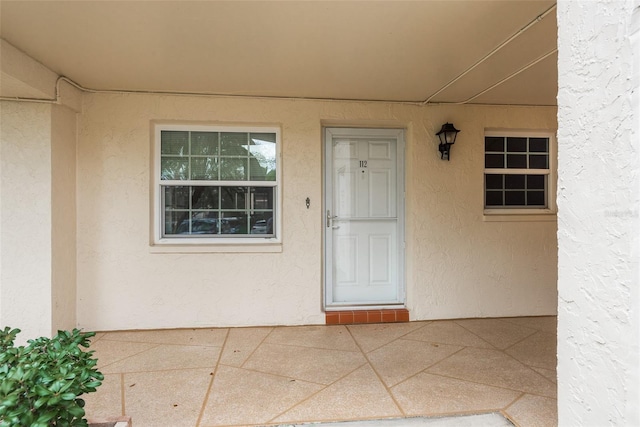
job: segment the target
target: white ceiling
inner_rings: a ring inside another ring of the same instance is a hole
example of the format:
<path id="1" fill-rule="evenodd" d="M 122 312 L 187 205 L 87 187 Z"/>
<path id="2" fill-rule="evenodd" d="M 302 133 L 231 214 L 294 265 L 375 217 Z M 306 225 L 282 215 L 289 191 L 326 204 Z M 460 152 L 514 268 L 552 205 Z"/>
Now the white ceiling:
<path id="1" fill-rule="evenodd" d="M 0 0 L 0 37 L 48 67 L 87 88 L 150 91 L 191 92 L 235 95 L 424 102 L 463 102 L 493 104 L 555 105 L 557 90 L 556 17 L 553 0 L 378 1 L 20 1 Z M 549 10 L 544 19 L 535 19 Z"/>

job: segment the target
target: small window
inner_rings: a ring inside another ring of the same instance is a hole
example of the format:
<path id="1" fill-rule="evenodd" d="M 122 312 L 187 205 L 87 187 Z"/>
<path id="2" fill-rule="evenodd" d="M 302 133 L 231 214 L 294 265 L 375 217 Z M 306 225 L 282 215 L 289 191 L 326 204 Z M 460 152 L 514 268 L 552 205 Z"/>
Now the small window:
<path id="1" fill-rule="evenodd" d="M 552 213 L 554 209 L 553 197 L 555 193 L 552 169 L 554 150 L 553 143 L 554 139 L 552 134 L 525 133 L 515 132 L 486 132 L 484 143 L 484 205 L 485 213 L 498 213 L 502 214 L 517 213 Z"/>
<path id="2" fill-rule="evenodd" d="M 226 128 L 198 126 L 179 126 L 157 125 L 156 130 L 156 236 L 155 243 L 240 243 L 263 242 L 267 239 L 276 240 L 279 234 L 278 225 L 278 172 L 279 130 L 274 128 Z"/>

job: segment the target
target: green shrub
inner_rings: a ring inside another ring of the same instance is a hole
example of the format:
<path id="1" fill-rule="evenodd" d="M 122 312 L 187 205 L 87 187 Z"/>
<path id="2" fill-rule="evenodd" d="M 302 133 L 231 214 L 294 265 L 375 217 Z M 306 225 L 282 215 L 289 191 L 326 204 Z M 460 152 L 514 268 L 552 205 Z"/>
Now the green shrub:
<path id="1" fill-rule="evenodd" d="M 88 348 L 90 343 L 89 338 L 96 334 L 92 332 L 82 332 L 76 328 L 72 331 L 59 331 L 55 337 L 50 339 L 45 337 L 29 340 L 27 346 L 14 347 L 15 336 L 21 331 L 7 327 L 0 331 L 0 427 L 46 427 L 87 426 L 84 409 L 85 401 L 78 397 L 85 393 L 94 392 L 105 377 L 95 368 L 97 360 L 92 357 L 94 351 L 84 351 L 81 347 Z"/>

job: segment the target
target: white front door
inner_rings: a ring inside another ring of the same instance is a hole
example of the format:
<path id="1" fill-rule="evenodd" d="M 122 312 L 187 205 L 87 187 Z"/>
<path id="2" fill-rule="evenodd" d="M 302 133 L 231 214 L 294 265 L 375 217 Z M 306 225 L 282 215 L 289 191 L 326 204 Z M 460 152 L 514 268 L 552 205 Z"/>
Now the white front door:
<path id="1" fill-rule="evenodd" d="M 350 306 L 383 306 L 404 304 L 403 266 L 404 254 L 404 182 L 402 173 L 404 142 L 402 129 L 386 129 L 326 128 L 325 136 L 325 307 L 330 308 L 342 308 Z"/>

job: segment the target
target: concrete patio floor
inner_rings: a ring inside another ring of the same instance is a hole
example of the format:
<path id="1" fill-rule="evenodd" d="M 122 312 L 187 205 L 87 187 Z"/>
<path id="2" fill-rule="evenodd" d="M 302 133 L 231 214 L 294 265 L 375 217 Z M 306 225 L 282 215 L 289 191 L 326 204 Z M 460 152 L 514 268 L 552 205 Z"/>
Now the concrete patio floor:
<path id="1" fill-rule="evenodd" d="M 86 396 L 88 418 L 131 415 L 134 427 L 297 425 L 305 423 L 412 417 L 500 413 L 517 427 L 557 426 L 556 376 L 556 317 L 522 317 L 516 318 L 452 320 L 358 325 L 191 329 L 98 333 L 91 344 L 106 380 L 96 393 Z"/>

